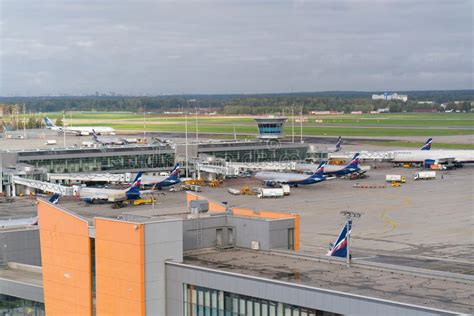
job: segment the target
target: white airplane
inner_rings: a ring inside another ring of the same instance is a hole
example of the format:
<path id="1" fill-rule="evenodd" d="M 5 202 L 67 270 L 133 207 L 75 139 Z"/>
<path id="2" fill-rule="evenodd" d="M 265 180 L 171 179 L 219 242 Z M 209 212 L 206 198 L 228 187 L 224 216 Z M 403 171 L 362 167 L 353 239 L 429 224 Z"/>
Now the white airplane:
<path id="1" fill-rule="evenodd" d="M 104 135 L 104 134 L 115 135 L 115 129 L 109 127 L 103 126 L 99 126 L 91 127 L 93 126 L 71 127 L 63 127 L 57 126 L 47 117 L 45 117 L 44 120 L 47 128 L 56 131 L 60 133 L 67 132 L 65 133 L 73 134 L 79 136 L 87 136 L 92 134 L 94 129 L 97 134 Z"/>
<path id="2" fill-rule="evenodd" d="M 391 151 L 359 151 L 359 158 L 363 160 L 392 160 L 394 156 L 397 152 L 406 152 L 410 150 L 393 150 Z M 426 142 L 417 150 L 409 151 L 412 152 L 430 152 L 433 141 L 432 138 L 428 138 Z M 329 155 L 331 159 L 345 159 L 352 158 L 350 157 L 356 153 L 353 152 L 349 152 L 347 153 L 330 153 Z"/>
<path id="3" fill-rule="evenodd" d="M 38 225 L 38 216 L 35 217 L 27 218 L 14 219 L 0 220 L 0 228 L 22 227 Z M 57 204 L 59 200 L 59 194 L 53 194 L 49 200 L 49 202 L 53 204 Z"/>
<path id="4" fill-rule="evenodd" d="M 259 180 L 263 181 L 264 185 L 269 186 L 274 186 L 278 184 L 287 184 L 291 186 L 305 185 L 317 183 L 326 180 L 326 176 L 324 174 L 325 162 L 322 162 L 317 169 L 313 174 L 309 175 L 294 173 L 270 172 L 259 172 L 255 174 L 255 178 Z"/>
<path id="5" fill-rule="evenodd" d="M 30 218 L 10 219 L 4 220 L 0 220 L 0 228 L 20 227 L 37 225 L 38 223 L 38 217 L 32 217 Z"/>
<path id="6" fill-rule="evenodd" d="M 437 162 L 444 159 L 453 159 L 455 163 L 474 163 L 474 150 L 432 150 L 428 151 L 395 151 L 391 162 L 408 163 L 412 162 L 415 163 L 423 163 L 430 160 L 436 163 Z"/>
<path id="7" fill-rule="evenodd" d="M 124 145 L 129 143 L 128 141 L 122 138 L 110 138 L 98 137 L 97 133 L 96 132 L 94 128 L 92 131 L 92 135 L 94 142 L 95 142 L 101 145 Z"/>
<path id="8" fill-rule="evenodd" d="M 139 172 L 130 187 L 122 190 L 118 189 L 98 188 L 93 188 L 83 187 L 78 191 L 78 195 L 84 202 L 89 203 L 93 203 L 96 201 L 121 202 L 127 200 L 135 200 L 140 198 L 140 188 L 141 182 L 142 172 Z"/>

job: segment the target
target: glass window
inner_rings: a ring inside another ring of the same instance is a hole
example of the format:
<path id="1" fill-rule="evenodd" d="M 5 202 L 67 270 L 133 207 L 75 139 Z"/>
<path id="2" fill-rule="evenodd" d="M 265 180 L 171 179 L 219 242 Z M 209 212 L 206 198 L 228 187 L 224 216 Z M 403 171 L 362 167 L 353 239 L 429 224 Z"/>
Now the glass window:
<path id="1" fill-rule="evenodd" d="M 260 316 L 261 314 L 261 305 L 259 301 L 257 300 L 255 300 L 254 303 L 254 316 Z M 265 314 L 264 314 L 265 316 L 267 315 Z M 263 307 L 263 302 L 262 305 Z"/>
<path id="2" fill-rule="evenodd" d="M 253 302 L 250 298 L 248 301 L 247 299 L 247 306 L 246 313 L 245 315 L 249 316 L 253 316 Z"/>
<path id="3" fill-rule="evenodd" d="M 184 305 L 184 316 L 240 316 L 244 315 L 249 316 L 316 316 L 321 315 L 334 316 L 338 316 L 337 314 L 306 308 L 258 298 L 201 287 L 197 287 L 192 285 L 185 285 L 183 297 Z M 0 294 L 0 307 L 2 302 Z"/>
<path id="4" fill-rule="evenodd" d="M 268 302 L 266 301 L 262 301 L 261 306 L 261 315 L 264 316 L 268 316 L 269 311 L 268 310 Z"/>
<path id="5" fill-rule="evenodd" d="M 239 314 L 242 315 L 246 315 L 246 300 L 243 298 L 242 298 L 238 301 L 240 302 L 239 307 Z"/>

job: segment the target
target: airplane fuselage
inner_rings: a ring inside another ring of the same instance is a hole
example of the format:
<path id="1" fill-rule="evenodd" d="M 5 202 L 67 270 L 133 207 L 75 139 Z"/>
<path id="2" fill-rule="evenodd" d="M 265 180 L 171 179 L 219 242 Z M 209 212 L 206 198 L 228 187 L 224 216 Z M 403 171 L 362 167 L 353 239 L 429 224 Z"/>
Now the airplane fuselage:
<path id="1" fill-rule="evenodd" d="M 293 186 L 298 185 L 305 185 L 312 184 L 324 181 L 324 177 L 319 177 L 301 174 L 291 173 L 269 172 L 258 172 L 255 176 L 255 178 L 262 181 L 267 184 L 274 183 L 288 184 Z"/>
<path id="2" fill-rule="evenodd" d="M 452 158 L 455 162 L 462 163 L 470 163 L 474 162 L 474 150 L 431 150 L 429 151 L 397 151 L 393 152 L 393 162 L 419 162 L 421 163 L 427 160 L 437 160 L 447 158 Z"/>

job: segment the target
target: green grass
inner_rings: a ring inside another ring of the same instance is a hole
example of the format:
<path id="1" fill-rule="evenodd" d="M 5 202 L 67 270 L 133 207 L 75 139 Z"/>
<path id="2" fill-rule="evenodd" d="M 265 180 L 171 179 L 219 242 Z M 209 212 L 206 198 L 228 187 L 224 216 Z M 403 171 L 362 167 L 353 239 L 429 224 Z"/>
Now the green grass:
<path id="1" fill-rule="evenodd" d="M 430 136 L 461 135 L 474 135 L 474 113 L 399 113 L 395 114 L 333 115 L 308 116 L 309 122 L 303 124 L 303 134 L 307 135 L 350 136 Z M 129 113 L 99 112 L 73 112 L 71 122 L 73 126 L 109 126 L 119 130 L 143 130 L 143 114 Z M 242 134 L 257 134 L 257 129 L 253 117 L 247 116 L 230 116 L 226 117 L 198 116 L 199 132 L 214 133 L 233 133 L 235 125 L 236 132 Z M 160 132 L 184 132 L 185 117 L 181 116 L 170 116 L 154 114 L 146 114 L 146 130 Z M 188 132 L 195 133 L 195 119 L 194 115 L 188 115 Z M 291 135 L 291 123 L 288 122 L 285 129 L 285 135 Z M 63 114 L 59 113 L 48 113 L 49 117 L 54 120 Z M 300 123 L 295 123 L 295 133 L 299 133 Z M 69 123 L 69 118 L 67 114 L 65 122 Z M 316 123 L 315 120 L 322 120 L 322 123 Z"/>
<path id="2" fill-rule="evenodd" d="M 402 114 L 374 114 L 352 115 L 347 114 L 343 115 L 323 115 L 317 116 L 307 115 L 309 121 L 303 124 L 304 126 L 319 127 L 328 125 L 341 126 L 347 125 L 352 126 L 361 126 L 388 127 L 392 126 L 407 127 L 445 127 L 474 128 L 474 113 L 404 113 Z M 143 115 L 139 113 L 85 112 L 76 112 L 72 114 L 72 123 L 79 125 L 86 121 L 111 121 L 109 123 L 118 123 L 118 121 L 143 123 Z M 199 122 L 218 124 L 227 124 L 255 125 L 254 118 L 249 116 L 233 117 L 225 117 L 199 116 Z M 185 119 L 183 116 L 170 116 L 158 114 L 146 114 L 146 122 L 184 123 Z M 47 113 L 52 120 L 63 115 L 62 113 Z M 188 122 L 193 123 L 196 118 L 192 115 L 188 115 Z M 66 114 L 66 121 L 70 121 L 70 116 Z M 315 122 L 320 119 L 323 122 Z M 292 119 L 286 124 L 289 125 Z M 299 122 L 294 124 L 299 126 Z"/>
<path id="3" fill-rule="evenodd" d="M 360 127 L 356 128 L 346 127 L 303 127 L 303 135 L 352 136 L 433 136 L 456 135 L 467 135 L 474 134 L 474 130 L 458 129 L 431 129 L 389 128 L 366 128 Z M 184 132 L 185 128 L 184 124 L 163 124 L 159 125 L 146 125 L 146 131 L 165 132 Z M 199 124 L 198 128 L 199 132 L 212 133 L 233 133 L 234 129 L 233 125 L 217 125 Z M 139 123 L 135 124 L 131 123 L 113 123 L 109 124 L 105 124 L 118 130 L 143 130 L 143 124 Z M 256 134 L 257 130 L 256 126 L 248 125 L 235 125 L 235 132 L 241 134 Z M 94 123 L 75 124 L 75 126 L 99 126 L 104 124 L 100 122 Z M 195 124 L 188 124 L 188 133 L 195 133 Z M 291 135 L 291 127 L 285 127 L 285 135 Z M 295 133 L 299 134 L 299 128 L 295 128 Z"/>

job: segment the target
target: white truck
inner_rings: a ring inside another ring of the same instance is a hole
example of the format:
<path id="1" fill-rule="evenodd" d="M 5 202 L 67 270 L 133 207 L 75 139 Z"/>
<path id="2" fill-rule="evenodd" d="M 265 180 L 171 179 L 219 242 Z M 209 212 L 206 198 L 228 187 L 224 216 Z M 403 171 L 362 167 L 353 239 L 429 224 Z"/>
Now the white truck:
<path id="1" fill-rule="evenodd" d="M 281 186 L 280 186 L 283 190 L 285 196 L 288 195 L 290 195 L 290 186 L 287 184 L 281 184 Z"/>
<path id="2" fill-rule="evenodd" d="M 425 180 L 436 179 L 436 172 L 434 171 L 421 171 L 419 172 L 418 172 L 413 175 L 413 179 L 416 180 Z"/>
<path id="3" fill-rule="evenodd" d="M 47 140 L 45 143 L 45 145 L 56 145 L 57 143 L 57 141 L 55 140 Z"/>
<path id="4" fill-rule="evenodd" d="M 95 143 L 90 141 L 83 141 L 81 144 L 82 147 L 91 148 L 95 147 Z"/>
<path id="5" fill-rule="evenodd" d="M 282 188 L 260 188 L 257 195 L 258 197 L 259 198 L 263 198 L 272 197 L 276 198 L 285 196 L 284 195 L 284 189 Z"/>
<path id="6" fill-rule="evenodd" d="M 386 177 L 385 181 L 388 182 L 394 182 L 405 183 L 406 181 L 406 177 L 401 175 L 386 175 Z"/>

